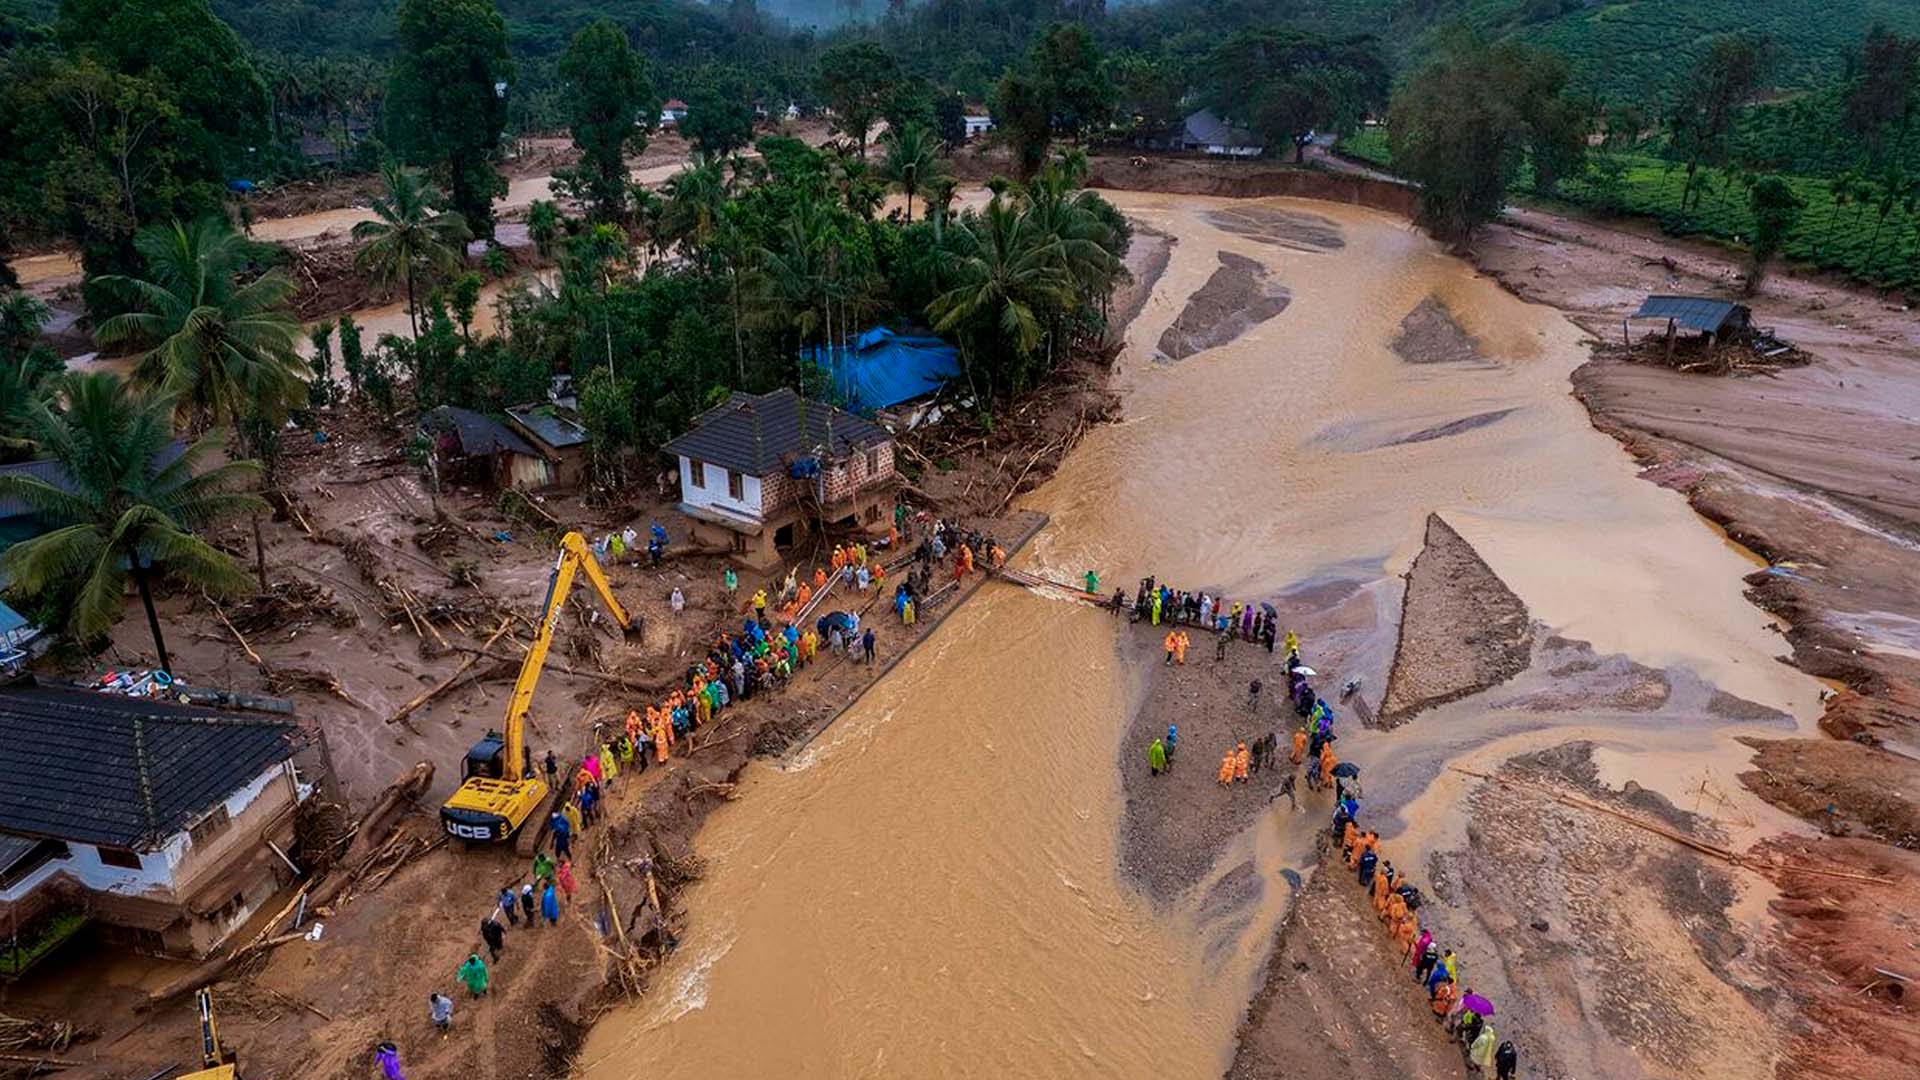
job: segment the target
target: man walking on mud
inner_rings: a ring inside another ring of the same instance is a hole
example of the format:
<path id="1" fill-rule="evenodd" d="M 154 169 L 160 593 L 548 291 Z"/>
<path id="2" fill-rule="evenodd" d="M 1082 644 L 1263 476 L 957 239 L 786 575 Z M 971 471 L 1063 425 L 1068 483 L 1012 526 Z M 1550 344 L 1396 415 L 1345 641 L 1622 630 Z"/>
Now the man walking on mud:
<path id="1" fill-rule="evenodd" d="M 1289 799 L 1290 807 L 1294 812 L 1298 812 L 1298 807 L 1296 791 L 1296 772 L 1289 771 L 1282 780 L 1279 786 L 1269 797 L 1269 802 L 1273 802 L 1283 795 Z"/>

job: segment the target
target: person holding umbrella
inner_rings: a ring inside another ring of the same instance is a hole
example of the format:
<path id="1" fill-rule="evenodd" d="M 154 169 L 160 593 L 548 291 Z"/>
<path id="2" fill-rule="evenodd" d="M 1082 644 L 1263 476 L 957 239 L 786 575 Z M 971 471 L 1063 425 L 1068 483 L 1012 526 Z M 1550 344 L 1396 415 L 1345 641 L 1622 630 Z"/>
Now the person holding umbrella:
<path id="1" fill-rule="evenodd" d="M 1486 1018 L 1493 1016 L 1494 1008 L 1490 1000 L 1468 988 L 1460 999 L 1460 1007 L 1452 1026 L 1463 1044 L 1471 1045 L 1476 1039 Z"/>

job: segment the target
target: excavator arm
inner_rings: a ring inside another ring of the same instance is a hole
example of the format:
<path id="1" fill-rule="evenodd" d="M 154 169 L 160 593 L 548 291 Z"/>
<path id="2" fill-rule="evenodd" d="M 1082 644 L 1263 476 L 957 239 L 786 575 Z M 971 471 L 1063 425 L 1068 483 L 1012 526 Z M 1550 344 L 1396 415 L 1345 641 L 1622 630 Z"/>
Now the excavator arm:
<path id="1" fill-rule="evenodd" d="M 465 841 L 503 842 L 540 810 L 550 793 L 546 781 L 530 773 L 524 726 L 559 618 L 577 575 L 582 569 L 623 633 L 632 629 L 632 618 L 614 596 L 604 574 L 581 535 L 571 531 L 563 537 L 549 582 L 543 613 L 512 692 L 502 730 L 489 733 L 468 752 L 461 785 L 442 807 L 441 816 L 446 832 Z M 522 831 L 523 843 L 535 833 Z"/>
<path id="2" fill-rule="evenodd" d="M 502 777 L 513 780 L 521 779 L 525 755 L 524 731 L 525 721 L 552 642 L 558 619 L 569 595 L 576 573 L 582 569 L 608 611 L 624 632 L 631 628 L 630 616 L 614 595 L 604 573 L 581 534 L 569 531 L 564 535 L 550 580 L 542 618 L 536 635 L 524 659 L 508 706 L 503 733 Z"/>

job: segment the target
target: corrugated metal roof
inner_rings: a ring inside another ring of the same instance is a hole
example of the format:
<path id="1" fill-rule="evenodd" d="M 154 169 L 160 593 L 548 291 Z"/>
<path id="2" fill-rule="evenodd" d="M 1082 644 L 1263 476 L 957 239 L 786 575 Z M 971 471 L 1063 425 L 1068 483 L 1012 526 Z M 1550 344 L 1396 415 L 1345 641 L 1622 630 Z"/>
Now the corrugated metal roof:
<path id="1" fill-rule="evenodd" d="M 27 679 L 0 688 L 0 830 L 14 834 L 149 850 L 295 752 L 298 727 L 286 720 L 82 690 L 48 687 Z"/>
<path id="2" fill-rule="evenodd" d="M 456 407 L 442 405 L 422 416 L 421 427 L 429 432 L 450 431 L 458 437 L 463 455 L 471 457 L 491 454 L 497 449 L 530 457 L 539 457 L 538 452 L 516 432 L 506 426 L 479 413 Z"/>
<path id="3" fill-rule="evenodd" d="M 802 401 L 792 388 L 784 388 L 762 395 L 739 393 L 697 418 L 690 430 L 662 447 L 666 453 L 709 463 L 749 476 L 765 476 L 782 471 L 787 457 L 817 454 L 838 458 L 853 450 L 872 446 L 892 439 L 884 429 L 853 414 L 816 401 Z M 832 446 L 827 446 L 830 429 Z"/>
<path id="4" fill-rule="evenodd" d="M 507 408 L 507 415 L 520 424 L 538 440 L 555 449 L 562 449 L 586 443 L 589 438 L 584 428 L 576 422 L 559 414 L 553 405 L 525 405 Z"/>
<path id="5" fill-rule="evenodd" d="M 1631 318 L 1650 318 L 1671 319 L 1682 328 L 1715 334 L 1737 311 L 1744 317 L 1750 317 L 1750 311 L 1743 305 L 1728 301 L 1711 298 L 1663 295 L 1653 295 L 1646 298 Z"/>

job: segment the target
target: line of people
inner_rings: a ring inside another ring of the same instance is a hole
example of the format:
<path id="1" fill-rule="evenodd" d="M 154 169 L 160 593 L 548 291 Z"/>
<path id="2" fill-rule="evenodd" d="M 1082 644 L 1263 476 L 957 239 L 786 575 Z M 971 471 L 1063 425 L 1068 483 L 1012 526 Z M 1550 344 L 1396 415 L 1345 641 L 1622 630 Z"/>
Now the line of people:
<path id="1" fill-rule="evenodd" d="M 1230 605 L 1225 597 L 1216 597 L 1204 591 L 1175 590 L 1148 577 L 1143 578 L 1130 604 L 1123 590 L 1116 588 L 1108 606 L 1115 614 L 1128 611 L 1132 622 L 1147 621 L 1156 628 L 1164 622 L 1198 627 L 1218 633 L 1223 641 L 1240 640 L 1262 643 L 1271 654 L 1284 642 L 1286 653 L 1298 653 L 1298 639 L 1292 634 L 1281 635 L 1278 629 L 1277 612 L 1270 604 L 1235 600 Z M 1084 576 L 1088 593 L 1098 594 L 1099 578 L 1095 571 L 1089 569 Z"/>

